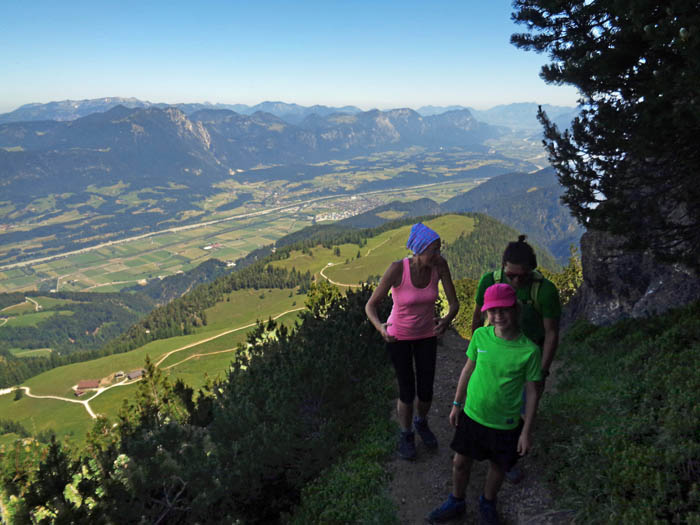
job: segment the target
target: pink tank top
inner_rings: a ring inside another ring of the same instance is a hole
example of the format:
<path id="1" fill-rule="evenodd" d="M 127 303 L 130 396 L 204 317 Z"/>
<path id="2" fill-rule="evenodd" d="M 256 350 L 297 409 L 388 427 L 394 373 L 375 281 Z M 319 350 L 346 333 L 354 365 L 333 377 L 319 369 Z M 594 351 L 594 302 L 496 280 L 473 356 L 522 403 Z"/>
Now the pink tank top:
<path id="1" fill-rule="evenodd" d="M 392 287 L 393 306 L 388 321 L 387 333 L 399 340 L 413 340 L 422 339 L 434 336 L 434 305 L 438 298 L 438 275 L 436 267 L 432 269 L 430 282 L 425 288 L 418 288 L 413 285 L 411 279 L 409 258 L 404 258 L 403 263 L 403 271 L 401 283 L 398 287 Z"/>

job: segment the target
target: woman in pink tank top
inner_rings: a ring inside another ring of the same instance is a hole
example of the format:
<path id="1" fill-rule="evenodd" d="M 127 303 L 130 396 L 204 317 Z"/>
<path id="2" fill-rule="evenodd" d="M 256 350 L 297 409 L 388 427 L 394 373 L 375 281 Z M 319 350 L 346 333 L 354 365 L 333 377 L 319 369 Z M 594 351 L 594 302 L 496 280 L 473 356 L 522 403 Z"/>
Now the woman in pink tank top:
<path id="1" fill-rule="evenodd" d="M 412 460 L 416 454 L 414 428 L 427 448 L 437 448 L 437 440 L 428 425 L 426 418 L 432 402 L 437 343 L 437 338 L 443 334 L 458 312 L 459 305 L 447 262 L 440 254 L 441 242 L 438 233 L 418 222 L 412 227 L 406 247 L 413 251 L 413 256 L 391 264 L 384 274 L 365 307 L 368 318 L 386 341 L 388 351 L 395 369 L 399 386 L 399 399 L 397 403 L 397 412 L 401 431 L 398 448 L 399 457 Z M 438 294 L 438 281 L 441 281 L 449 304 L 449 311 L 444 318 L 435 318 L 434 309 Z M 393 306 L 387 322 L 382 323 L 377 314 L 377 306 L 390 290 L 392 294 Z M 417 415 L 413 419 L 414 403 Z"/>

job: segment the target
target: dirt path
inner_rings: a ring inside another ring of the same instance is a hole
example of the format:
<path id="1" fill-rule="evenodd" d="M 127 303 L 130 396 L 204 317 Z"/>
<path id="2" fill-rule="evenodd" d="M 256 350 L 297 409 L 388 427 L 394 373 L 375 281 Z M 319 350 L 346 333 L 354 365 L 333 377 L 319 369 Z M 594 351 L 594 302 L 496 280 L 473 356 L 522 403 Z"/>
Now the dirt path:
<path id="1" fill-rule="evenodd" d="M 449 447 L 453 434 L 448 418 L 458 378 L 464 364 L 467 341 L 451 330 L 446 333 L 438 349 L 437 368 L 436 372 L 434 398 L 429 418 L 431 426 L 438 439 L 439 445 L 437 451 L 428 451 L 416 437 L 418 455 L 416 461 L 407 461 L 396 458 L 389 463 L 389 470 L 391 474 L 390 493 L 397 507 L 401 524 L 423 524 L 428 513 L 443 502 L 451 490 L 451 464 L 453 453 Z M 554 503 L 538 472 L 538 466 L 527 456 L 518 464 L 526 474 L 526 478 L 517 486 L 505 482 L 499 494 L 498 511 L 503 524 L 573 524 L 570 513 L 553 511 Z M 467 513 L 461 518 L 450 522 L 456 524 L 479 523 L 477 500 L 482 491 L 487 467 L 486 462 L 474 464 L 467 492 Z"/>
<path id="2" fill-rule="evenodd" d="M 340 263 L 332 263 L 330 262 L 318 273 L 330 283 L 337 286 L 348 287 L 358 287 L 361 285 L 357 284 L 347 284 L 341 283 L 334 281 L 324 274 L 324 271 L 328 268 Z"/>
<path id="3" fill-rule="evenodd" d="M 32 394 L 29 387 L 23 386 L 17 387 L 23 390 L 28 397 L 36 399 L 50 399 L 79 404 L 83 405 L 86 410 L 92 419 L 94 419 L 97 417 L 90 407 L 89 402 L 92 398 L 89 400 L 79 400 L 62 397 L 58 396 L 48 395 L 36 395 Z"/>

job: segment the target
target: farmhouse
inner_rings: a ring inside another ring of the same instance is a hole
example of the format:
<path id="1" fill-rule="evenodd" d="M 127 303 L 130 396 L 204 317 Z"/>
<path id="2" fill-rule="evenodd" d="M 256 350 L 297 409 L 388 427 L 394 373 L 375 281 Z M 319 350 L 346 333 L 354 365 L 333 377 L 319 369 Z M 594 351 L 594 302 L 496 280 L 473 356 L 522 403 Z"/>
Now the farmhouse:
<path id="1" fill-rule="evenodd" d="M 79 397 L 85 394 L 87 390 L 99 388 L 100 384 L 100 380 L 95 380 L 92 379 L 88 380 L 80 380 L 74 392 L 75 397 Z"/>
<path id="2" fill-rule="evenodd" d="M 82 380 L 78 383 L 77 390 L 83 390 L 94 389 L 99 388 L 99 385 L 100 381 L 91 379 L 89 380 Z"/>

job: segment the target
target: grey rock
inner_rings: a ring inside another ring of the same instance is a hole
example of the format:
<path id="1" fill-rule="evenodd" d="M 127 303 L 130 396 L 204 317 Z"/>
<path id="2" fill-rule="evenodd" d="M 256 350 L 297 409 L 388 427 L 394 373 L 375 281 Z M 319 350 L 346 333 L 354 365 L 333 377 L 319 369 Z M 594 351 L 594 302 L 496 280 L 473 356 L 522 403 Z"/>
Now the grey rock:
<path id="1" fill-rule="evenodd" d="M 648 253 L 622 250 L 622 238 L 602 232 L 589 230 L 581 237 L 581 254 L 583 270 L 583 284 L 563 313 L 562 324 L 564 328 L 579 319 L 585 319 L 597 325 L 605 325 L 627 318 L 641 318 L 658 315 L 672 308 L 679 307 L 700 299 L 700 277 L 690 269 L 679 264 L 670 265 L 659 263 Z"/>

